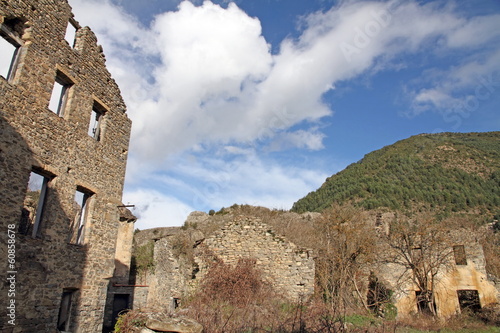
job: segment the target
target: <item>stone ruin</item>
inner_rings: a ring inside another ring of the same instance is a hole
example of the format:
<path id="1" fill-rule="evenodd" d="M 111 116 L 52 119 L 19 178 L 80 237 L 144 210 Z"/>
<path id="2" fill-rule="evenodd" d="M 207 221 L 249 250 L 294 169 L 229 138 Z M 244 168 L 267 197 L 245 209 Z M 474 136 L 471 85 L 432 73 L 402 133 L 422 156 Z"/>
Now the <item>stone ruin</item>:
<path id="1" fill-rule="evenodd" d="M 2 315 L 0 326 L 1 332 L 101 332 L 108 290 L 117 280 L 127 280 L 131 254 L 115 249 L 132 240 L 134 216 L 121 203 L 131 126 L 119 88 L 106 68 L 104 55 L 91 28 L 80 26 L 73 16 L 70 5 L 65 1 L 43 0 L 0 1 L 0 183 L 2 194 L 0 205 L 0 254 L 3 264 L 0 288 Z"/>

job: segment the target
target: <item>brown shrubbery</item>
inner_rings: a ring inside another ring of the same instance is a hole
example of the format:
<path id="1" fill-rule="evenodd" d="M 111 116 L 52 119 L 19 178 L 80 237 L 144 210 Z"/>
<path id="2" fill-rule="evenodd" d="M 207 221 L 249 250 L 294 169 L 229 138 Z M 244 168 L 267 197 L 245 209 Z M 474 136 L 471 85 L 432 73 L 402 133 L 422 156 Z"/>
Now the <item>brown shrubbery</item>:
<path id="1" fill-rule="evenodd" d="M 290 309 L 282 308 L 283 300 L 273 290 L 271 286 L 262 280 L 261 273 L 255 266 L 254 260 L 246 259 L 238 262 L 234 267 L 220 262 L 215 262 L 204 279 L 197 293 L 192 297 L 192 301 L 188 303 L 186 315 L 196 320 L 204 326 L 204 332 L 253 332 L 257 330 L 265 332 L 279 332 L 288 320 Z"/>

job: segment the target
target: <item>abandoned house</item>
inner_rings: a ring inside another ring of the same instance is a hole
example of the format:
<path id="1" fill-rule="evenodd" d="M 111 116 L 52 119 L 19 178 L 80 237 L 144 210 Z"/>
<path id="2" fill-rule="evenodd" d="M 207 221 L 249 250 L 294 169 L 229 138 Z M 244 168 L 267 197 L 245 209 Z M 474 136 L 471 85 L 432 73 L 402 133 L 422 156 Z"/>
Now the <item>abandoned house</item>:
<path id="1" fill-rule="evenodd" d="M 192 212 L 187 219 L 184 227 L 159 228 L 141 231 L 134 236 L 135 249 L 141 248 L 143 259 L 145 254 L 150 258 L 146 268 L 135 275 L 134 306 L 170 310 L 175 309 L 186 295 L 190 294 L 203 279 L 215 257 L 228 264 L 236 264 L 240 258 L 254 258 L 256 266 L 279 293 L 292 301 L 305 300 L 314 294 L 315 278 L 315 258 L 311 250 L 296 245 L 274 232 L 270 226 L 255 217 L 232 214 L 211 216 L 202 212 Z M 433 270 L 438 273 L 431 282 L 433 305 L 437 316 L 446 318 L 462 311 L 475 310 L 498 302 L 498 286 L 487 278 L 484 254 L 475 232 L 457 229 L 445 231 L 443 236 L 446 241 L 427 248 L 432 252 L 427 252 L 425 245 L 417 242 L 410 248 L 416 262 L 422 262 L 417 258 L 429 255 L 442 262 Z M 378 249 L 377 259 L 367 267 L 365 282 L 359 285 L 361 293 L 366 294 L 366 305 L 379 314 L 386 315 L 386 304 L 395 306 L 393 314 L 400 318 L 428 310 L 422 300 L 422 292 L 415 283 L 414 274 L 398 253 L 387 247 L 385 236 L 388 230 L 382 220 L 374 219 L 373 223 L 382 247 Z M 390 220 L 393 213 L 387 213 L 386 220 Z M 293 219 L 292 212 L 284 218 Z"/>
<path id="2" fill-rule="evenodd" d="M 477 238 L 478 233 L 465 229 L 447 230 L 444 238 L 422 235 L 411 245 L 411 249 L 405 253 L 397 252 L 389 248 L 385 249 L 386 255 L 381 255 L 378 267 L 373 267 L 376 277 L 376 282 L 369 281 L 368 304 L 374 306 L 381 300 L 376 297 L 388 297 L 387 291 L 391 290 L 393 303 L 397 307 L 398 318 L 402 318 L 419 313 L 433 313 L 442 318 L 448 318 L 455 314 L 465 311 L 476 311 L 486 306 L 497 304 L 499 300 L 499 286 L 489 279 L 486 270 L 486 264 L 483 249 Z M 423 290 L 418 285 L 425 286 L 428 290 Z M 432 238 L 437 242 L 432 244 Z M 374 288 L 380 289 L 375 292 Z"/>
<path id="3" fill-rule="evenodd" d="M 94 34 L 88 27 L 81 27 L 73 17 L 71 8 L 65 0 L 20 0 L 0 2 L 0 185 L 3 197 L 0 202 L 1 246 L 0 252 L 4 262 L 1 304 L 0 332 L 101 332 L 108 285 L 127 279 L 130 256 L 126 249 L 132 237 L 134 217 L 123 206 L 121 202 L 131 125 L 118 87 L 105 66 L 105 58 Z M 126 250 L 116 249 L 117 244 Z"/>
<path id="4" fill-rule="evenodd" d="M 213 228 L 208 233 L 204 233 L 198 228 L 191 228 L 185 231 L 180 228 L 161 228 L 143 231 L 136 235 L 136 246 L 141 243 L 143 247 L 150 245 L 153 251 L 154 265 L 151 270 L 136 276 L 136 284 L 144 287 L 136 288 L 136 292 L 142 292 L 141 296 L 135 295 L 134 305 L 151 306 L 160 309 L 171 310 L 177 307 L 184 297 L 194 290 L 207 272 L 211 263 L 215 257 L 227 264 L 235 265 L 239 259 L 255 259 L 255 267 L 261 271 L 264 279 L 270 283 L 277 292 L 291 301 L 307 300 L 314 292 L 314 281 L 315 267 L 312 250 L 299 247 L 273 231 L 271 227 L 254 217 L 228 215 L 223 223 Z M 210 216 L 201 212 L 192 212 L 186 221 L 186 225 L 204 223 L 210 224 Z M 179 250 L 183 243 L 188 252 Z"/>

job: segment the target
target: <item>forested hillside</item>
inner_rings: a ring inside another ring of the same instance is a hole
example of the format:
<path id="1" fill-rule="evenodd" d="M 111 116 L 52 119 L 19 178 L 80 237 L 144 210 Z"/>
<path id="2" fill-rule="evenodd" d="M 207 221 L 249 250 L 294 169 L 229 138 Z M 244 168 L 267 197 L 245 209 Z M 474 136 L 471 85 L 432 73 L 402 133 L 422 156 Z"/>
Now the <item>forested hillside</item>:
<path id="1" fill-rule="evenodd" d="M 473 209 L 497 214 L 500 206 L 500 132 L 488 132 L 484 133 L 453 133 L 425 134 L 414 136 L 368 154 L 360 161 L 352 164 L 342 171 L 328 178 L 320 188 L 294 203 L 292 211 L 298 212 L 315 211 L 319 212 L 335 203 L 350 202 L 367 209 L 386 207 L 390 209 L 407 209 L 425 206 L 432 209 L 443 209 L 447 211 L 469 211 Z"/>

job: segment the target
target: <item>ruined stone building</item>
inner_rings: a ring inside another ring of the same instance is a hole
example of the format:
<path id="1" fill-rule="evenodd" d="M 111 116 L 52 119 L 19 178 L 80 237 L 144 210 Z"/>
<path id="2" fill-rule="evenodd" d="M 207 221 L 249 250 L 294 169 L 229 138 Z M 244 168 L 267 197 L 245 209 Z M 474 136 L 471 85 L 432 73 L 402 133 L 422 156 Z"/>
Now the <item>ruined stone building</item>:
<path id="1" fill-rule="evenodd" d="M 255 261 L 255 267 L 262 272 L 263 279 L 270 283 L 279 294 L 290 301 L 295 302 L 308 299 L 314 292 L 314 282 L 315 266 L 312 250 L 300 247 L 274 232 L 270 226 L 255 217 L 226 215 L 222 224 L 213 226 L 208 233 L 199 224 L 211 224 L 209 215 L 201 212 L 192 212 L 185 224 L 197 226 L 186 230 L 179 228 L 161 228 L 150 231 L 140 231 L 136 240 L 145 235 L 139 242 L 144 248 L 150 241 L 154 252 L 154 266 L 152 270 L 138 275 L 135 283 L 143 287 L 136 288 L 136 293 L 143 292 L 134 296 L 134 306 L 148 306 L 157 309 L 172 310 L 191 292 L 197 287 L 207 273 L 214 258 L 230 265 L 234 265 L 241 259 L 251 259 Z"/>
<path id="2" fill-rule="evenodd" d="M 63 0 L 20 0 L 0 2 L 0 184 L 2 195 L 0 202 L 1 248 L 2 267 L 0 332 L 101 332 L 108 285 L 126 277 L 131 260 L 121 251 L 115 251 L 116 246 L 131 241 L 134 217 L 122 207 L 121 201 L 131 125 L 118 87 L 105 66 L 105 58 L 93 32 L 87 27 L 81 27 L 73 17 L 69 4 Z"/>
<path id="3" fill-rule="evenodd" d="M 447 318 L 464 311 L 476 311 L 484 307 L 498 304 L 499 300 L 500 286 L 488 277 L 483 249 L 478 239 L 479 232 L 464 228 L 459 228 L 455 230 L 450 229 L 443 232 L 443 238 L 435 237 L 439 244 L 423 244 L 423 240 L 429 240 L 433 237 L 421 236 L 422 241 L 415 237 L 411 250 L 405 253 L 410 259 L 402 259 L 402 253 L 396 252 L 389 247 L 385 247 L 385 253 L 381 253 L 379 264 L 374 266 L 372 274 L 376 273 L 377 284 L 371 284 L 371 288 L 381 286 L 383 290 L 391 290 L 391 300 L 397 308 L 398 318 L 403 318 L 419 313 L 428 313 L 432 306 L 438 317 Z M 427 274 L 429 288 L 431 292 L 428 298 L 423 297 L 423 292 L 418 286 L 416 274 Z M 416 268 L 410 268 L 411 264 L 415 264 Z M 432 279 L 433 272 L 437 273 Z M 431 298 L 433 303 L 428 304 Z M 368 304 L 373 300 L 368 299 Z"/>
<path id="4" fill-rule="evenodd" d="M 275 290 L 292 302 L 308 299 L 314 294 L 316 259 L 312 251 L 295 244 L 273 231 L 273 226 L 278 219 L 296 220 L 300 223 L 309 223 L 320 216 L 309 217 L 293 213 L 277 214 L 269 224 L 263 223 L 261 219 L 247 215 L 239 215 L 232 212 L 211 216 L 202 212 L 192 212 L 183 227 L 160 228 L 140 231 L 134 238 L 136 248 L 142 248 L 141 253 L 150 257 L 149 268 L 137 275 L 135 283 L 140 286 L 134 290 L 134 306 L 146 307 L 171 311 L 182 302 L 183 298 L 193 292 L 203 279 L 215 257 L 227 264 L 236 264 L 241 258 L 252 258 L 266 280 L 271 283 Z M 499 285 L 488 279 L 485 267 L 485 258 L 476 231 L 445 229 L 443 236 L 444 242 L 431 250 L 438 251 L 436 258 L 444 261 L 434 282 L 433 292 L 436 314 L 443 319 L 465 310 L 475 310 L 498 302 Z M 386 222 L 394 217 L 394 213 L 386 213 L 383 218 L 364 216 L 373 227 L 373 233 L 381 244 L 374 244 L 377 255 L 360 273 L 359 291 L 353 290 L 353 298 L 363 294 L 365 304 L 382 315 L 388 315 L 386 306 L 392 306 L 393 312 L 400 319 L 426 310 L 419 298 L 421 292 L 412 279 L 413 273 L 388 245 L 386 237 L 390 230 Z M 416 242 L 411 250 L 413 255 L 418 256 L 422 244 Z"/>
<path id="5" fill-rule="evenodd" d="M 234 265 L 242 258 L 254 259 L 256 268 L 262 271 L 264 279 L 271 283 L 275 290 L 280 294 L 292 301 L 307 300 L 314 292 L 315 265 L 312 250 L 300 247 L 274 232 L 269 225 L 262 223 L 260 219 L 247 217 L 238 217 L 225 225 L 215 233 L 200 243 L 199 248 L 207 250 L 225 263 Z M 195 257 L 200 277 L 208 270 L 210 263 L 203 255 Z"/>

